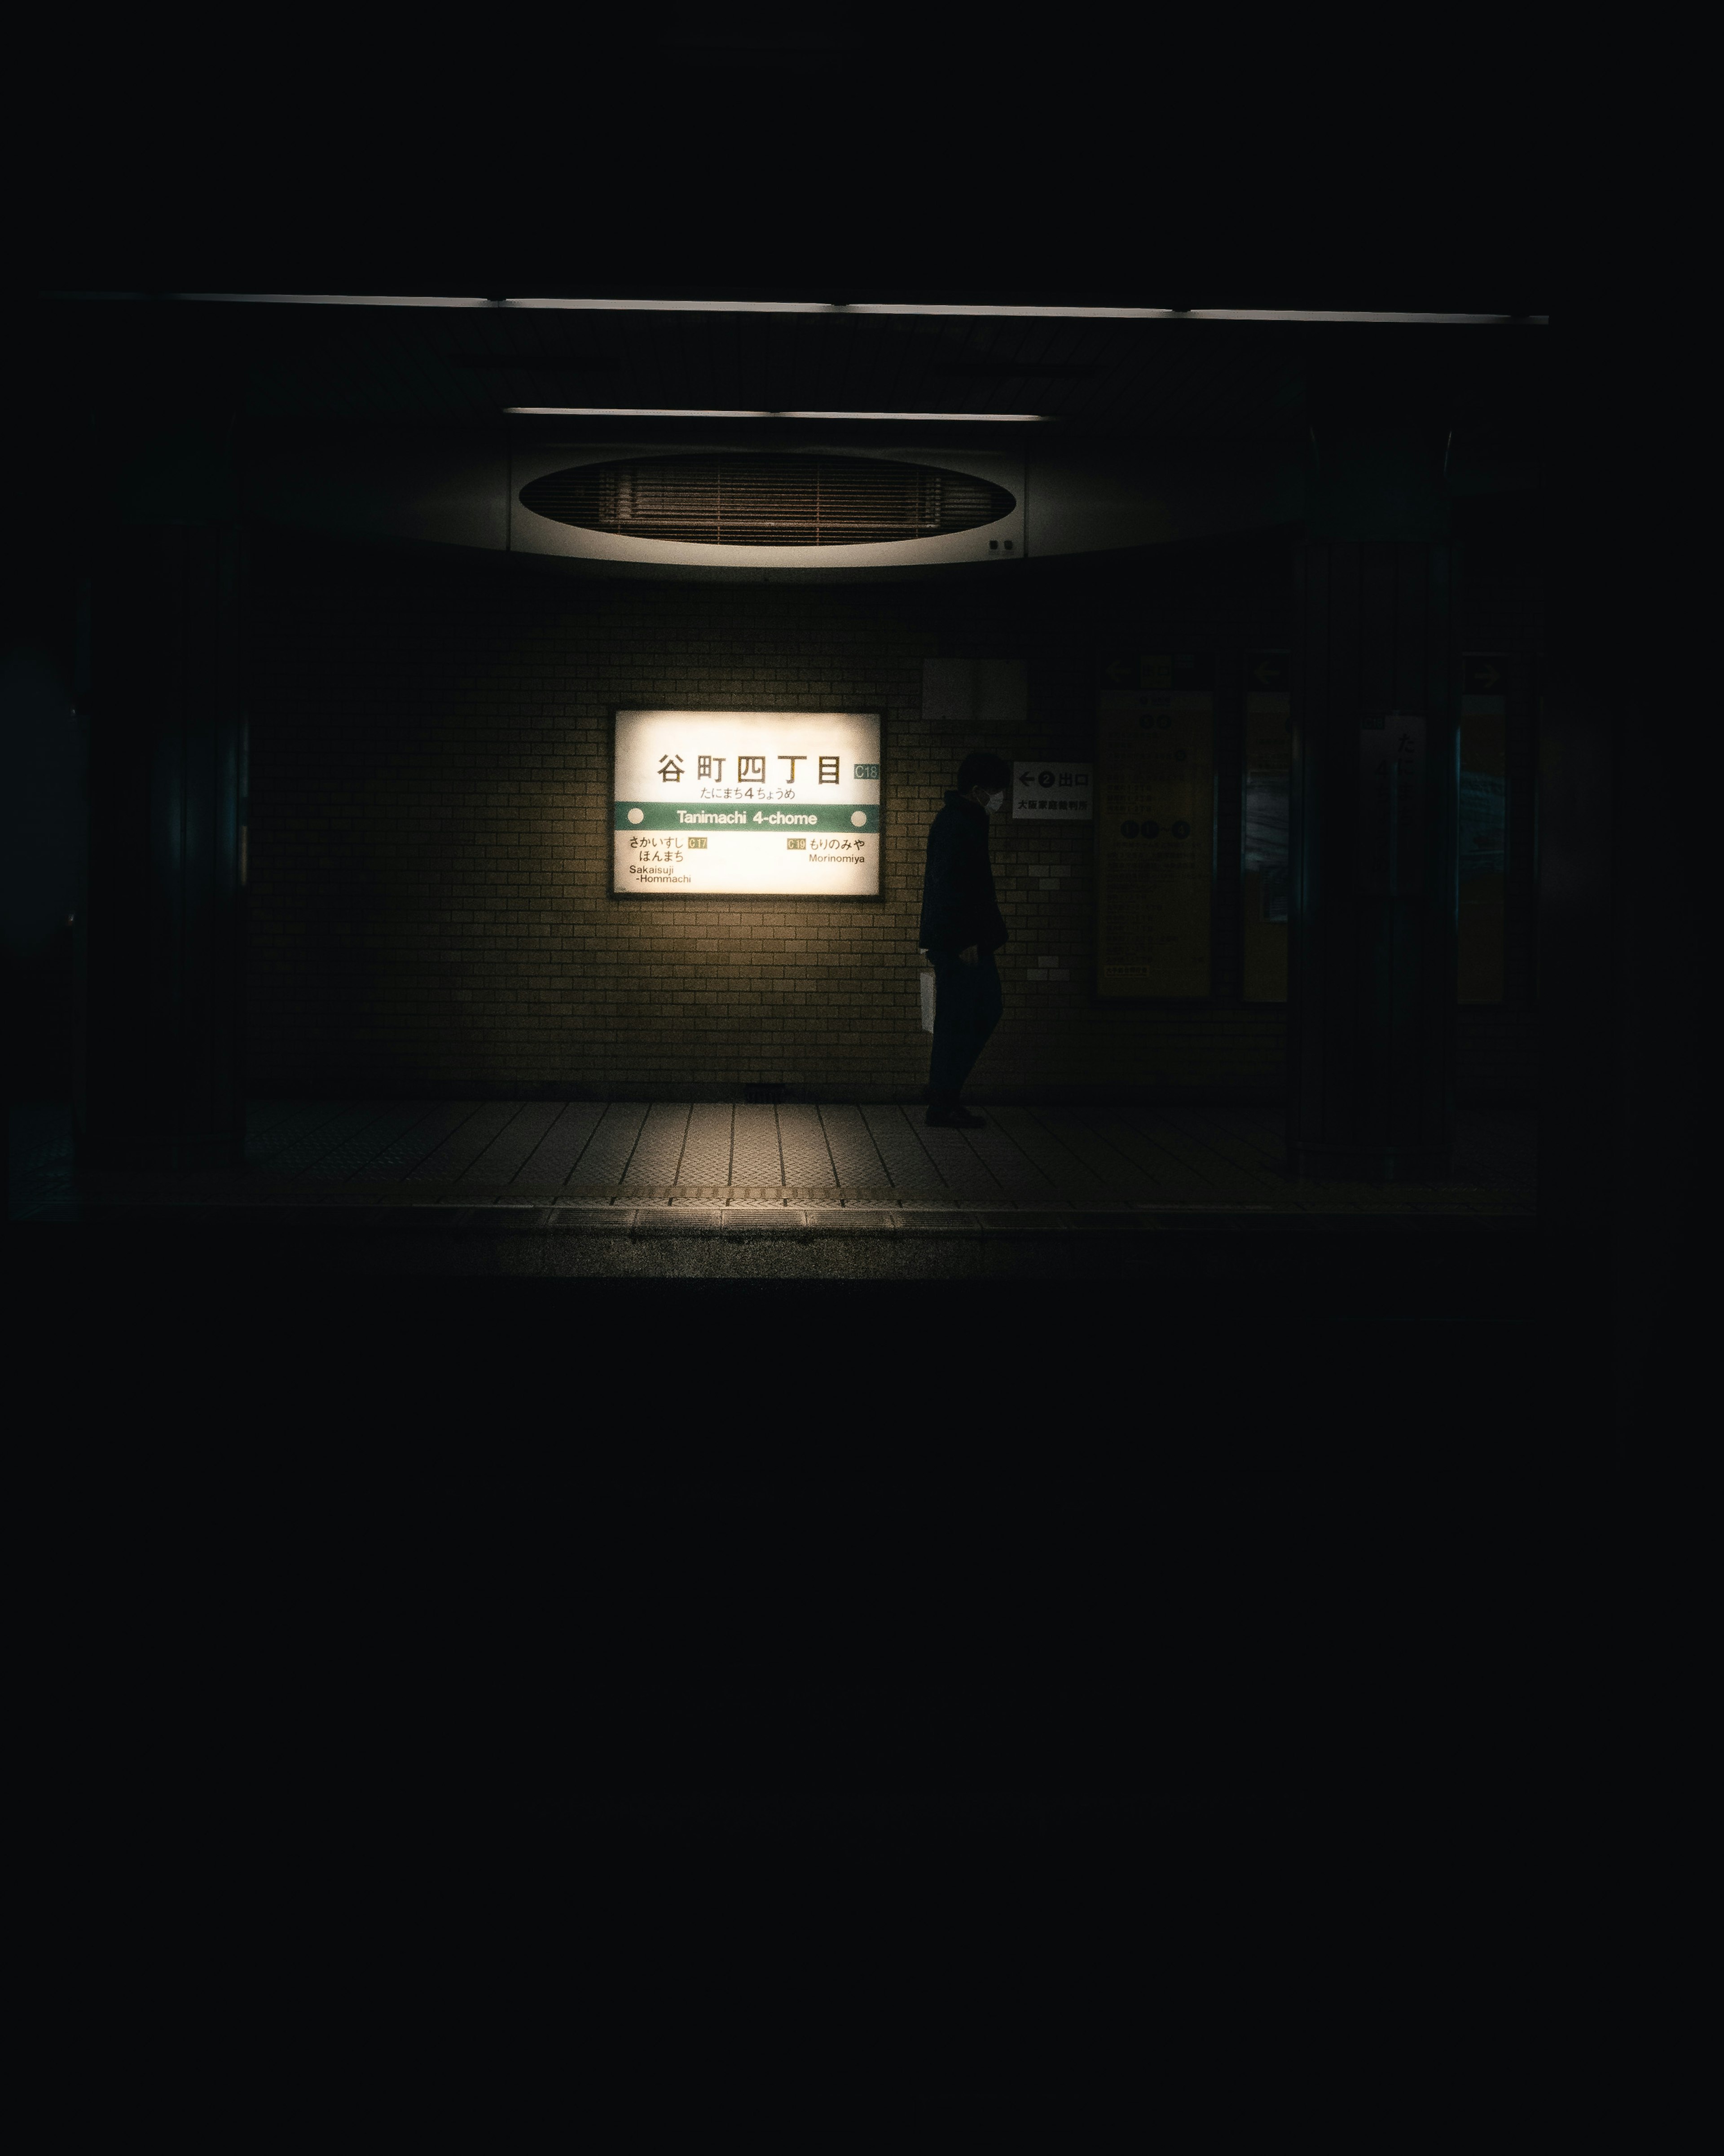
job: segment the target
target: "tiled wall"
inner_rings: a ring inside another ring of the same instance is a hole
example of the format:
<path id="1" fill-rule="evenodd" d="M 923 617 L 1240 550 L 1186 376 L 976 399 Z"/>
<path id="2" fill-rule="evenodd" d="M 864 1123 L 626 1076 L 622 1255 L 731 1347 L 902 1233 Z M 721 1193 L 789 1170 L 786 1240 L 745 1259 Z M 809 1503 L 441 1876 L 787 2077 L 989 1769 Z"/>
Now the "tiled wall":
<path id="1" fill-rule="evenodd" d="M 967 748 L 1047 756 L 1089 753 L 1096 656 L 1116 650 L 1244 649 L 1287 640 L 1286 544 L 1180 551 L 953 582 L 799 586 L 573 579 L 530 563 L 406 555 L 261 535 L 255 547 L 250 607 L 249 1091 L 255 1096 L 316 1093 L 729 1099 L 754 1083 L 820 1100 L 913 1099 L 926 1080 L 928 1038 L 919 1029 L 916 937 L 926 826 Z M 880 902 L 614 900 L 609 894 L 609 725 L 615 705 L 882 711 L 888 814 Z M 993 821 L 995 872 L 1012 941 L 1000 957 L 1007 1014 L 970 1089 L 978 1101 L 1121 1093 L 1275 1101 L 1283 1085 L 1282 1013 L 1239 1004 L 1227 878 L 1217 902 L 1216 998 L 1206 1005 L 1121 1008 L 1090 999 L 1094 870 L 1089 826 L 1052 832 L 1005 817 Z M 1028 717 L 995 739 L 923 724 L 922 662 L 942 655 L 1027 660 Z M 1224 802 L 1238 793 L 1226 666 L 1219 676 Z"/>

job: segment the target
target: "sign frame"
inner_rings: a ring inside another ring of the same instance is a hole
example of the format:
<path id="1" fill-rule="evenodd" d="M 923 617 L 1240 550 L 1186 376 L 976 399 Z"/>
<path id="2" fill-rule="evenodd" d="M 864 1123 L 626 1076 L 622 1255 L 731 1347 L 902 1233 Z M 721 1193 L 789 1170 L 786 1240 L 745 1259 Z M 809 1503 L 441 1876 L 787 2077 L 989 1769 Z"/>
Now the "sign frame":
<path id="1" fill-rule="evenodd" d="M 747 892 L 681 890 L 632 891 L 618 887 L 613 819 L 617 801 L 618 719 L 623 712 L 686 709 L 703 718 L 726 718 L 747 715 L 740 711 L 678 706 L 639 696 L 612 703 L 607 707 L 608 735 L 607 819 L 608 896 L 613 901 L 693 903 L 700 901 L 721 906 L 840 903 L 846 905 L 885 905 L 887 896 L 887 844 L 895 830 L 889 812 L 890 789 L 888 713 L 884 707 L 801 705 L 782 716 L 833 716 L 873 721 L 880 737 L 879 869 L 876 890 L 866 891 L 823 891 Z"/>

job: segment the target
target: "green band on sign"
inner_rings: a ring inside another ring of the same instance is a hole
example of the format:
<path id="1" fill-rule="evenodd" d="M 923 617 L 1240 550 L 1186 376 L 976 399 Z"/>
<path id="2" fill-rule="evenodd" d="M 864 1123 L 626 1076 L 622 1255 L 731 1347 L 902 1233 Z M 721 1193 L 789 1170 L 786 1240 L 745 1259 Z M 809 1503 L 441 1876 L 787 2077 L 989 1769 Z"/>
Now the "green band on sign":
<path id="1" fill-rule="evenodd" d="M 618 831 L 678 831 L 689 834 L 707 834 L 732 831 L 776 835 L 808 832 L 859 834 L 880 830 L 879 804 L 777 803 L 726 803 L 692 804 L 658 802 L 618 802 L 614 809 L 614 829 Z"/>

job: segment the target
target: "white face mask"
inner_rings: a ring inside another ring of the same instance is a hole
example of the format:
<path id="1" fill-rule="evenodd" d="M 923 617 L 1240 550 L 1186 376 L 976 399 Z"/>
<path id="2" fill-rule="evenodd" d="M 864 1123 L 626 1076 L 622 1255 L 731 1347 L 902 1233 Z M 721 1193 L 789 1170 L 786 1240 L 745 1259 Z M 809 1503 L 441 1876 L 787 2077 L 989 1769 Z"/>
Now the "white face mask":
<path id="1" fill-rule="evenodd" d="M 1003 808 L 1005 798 L 1003 791 L 995 791 L 988 797 L 985 805 L 987 812 L 990 814 L 996 814 Z"/>

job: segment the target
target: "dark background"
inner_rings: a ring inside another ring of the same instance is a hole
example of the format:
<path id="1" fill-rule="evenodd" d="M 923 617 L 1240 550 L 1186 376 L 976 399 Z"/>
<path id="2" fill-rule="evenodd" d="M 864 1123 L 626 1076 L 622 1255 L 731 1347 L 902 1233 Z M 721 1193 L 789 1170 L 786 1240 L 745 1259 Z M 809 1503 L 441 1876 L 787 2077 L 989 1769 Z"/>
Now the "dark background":
<path id="1" fill-rule="evenodd" d="M 65 1594 L 138 1578 L 172 1701 L 152 1719 L 126 1656 L 91 1648 L 115 1760 L 154 1744 L 173 1773 L 207 1745 L 235 1623 L 280 1680 L 277 1724 L 399 1786 L 421 1762 L 464 1787 L 488 1771 L 574 1816 L 584 1786 L 565 1768 L 582 1712 L 635 1794 L 667 1772 L 666 1710 L 712 1617 L 815 1638 L 800 1674 L 862 1785 L 906 1726 L 889 1686 L 844 1680 L 879 1557 L 973 1616 L 901 1634 L 925 1722 L 957 1690 L 972 1727 L 942 1725 L 945 1781 L 1139 1799 L 1147 1738 L 1167 1801 L 1199 1815 L 1370 1802 L 1429 1817 L 1508 1786 L 1519 1804 L 1563 1784 L 1634 1682 L 1616 1630 L 1619 1543 L 1596 1524 L 1628 1434 L 1662 1447 L 1680 1427 L 1681 1352 L 1694 1323 L 1682 1194 L 1698 1170 L 1691 846 L 1691 762 L 1661 747 L 1681 709 L 1694 572 L 1659 504 L 1672 414 L 1623 315 L 1640 281 L 1627 210 L 1548 134 L 1537 59 L 1428 53 L 1411 80 L 1389 58 L 1364 92 L 1346 54 L 1258 49 L 1243 76 L 1211 54 L 1007 45 L 909 27 L 834 65 L 786 44 L 754 60 L 669 51 L 652 97 L 618 93 L 618 64 L 652 54 L 603 37 L 438 74 L 284 56 L 278 89 L 316 87 L 297 111 L 154 64 L 138 85 L 49 54 L 13 156 L 23 235 L 14 295 L 44 290 L 630 290 L 1049 298 L 1551 312 L 1562 352 L 1552 639 L 1574 713 L 1576 849 L 1540 1092 L 1545 1141 L 1571 1164 L 1547 1216 L 1583 1262 L 1543 1270 L 1509 1323 L 1450 1306 L 1304 1317 L 1041 1291 L 634 1299 L 369 1290 L 24 1268 L 15 1306 L 29 1343 L 13 1388 L 44 1463 L 39 1514 Z M 35 302 L 18 297 L 7 321 L 19 502 L 8 604 L 63 644 L 76 501 L 61 482 L 68 408 L 151 393 L 95 324 L 73 371 L 42 354 Z M 52 808 L 32 815 L 8 901 L 29 927 L 10 998 L 44 1014 L 21 1029 L 27 1089 L 53 1077 L 54 935 L 77 827 Z M 571 1707 L 563 1582 L 574 1564 L 659 1612 L 607 1666 L 623 1697 Z M 747 1369 L 747 1408 L 721 1416 L 634 1406 L 629 1377 L 699 1340 Z M 1070 1671 L 1003 1739 L 979 1708 L 1035 1650 L 1028 1627 Z M 818 1387 L 829 1446 L 813 1461 L 774 1436 L 772 1388 Z M 768 1702 L 724 1724 L 756 1732 L 716 1779 L 772 1784 L 786 1727 Z M 782 155 L 749 156 L 747 118 L 819 92 L 820 115 Z M 27 723 L 10 771 L 63 802 L 64 754 Z M 388 1691 L 391 1738 L 355 1665 L 423 1673 Z M 196 1579 L 188 1609 L 136 1554 L 140 1522 L 167 1568 Z M 1006 1342 L 1045 1343 L 1032 1377 L 1003 1375 Z M 1143 1641 L 1155 1638 L 1169 1676 L 1145 1708 Z M 268 1809 L 282 1785 L 263 1774 L 238 1799 Z M 817 1588 L 842 1606 L 829 1626 L 806 1622 Z M 982 1677 L 927 1676 L 967 1651 Z"/>

